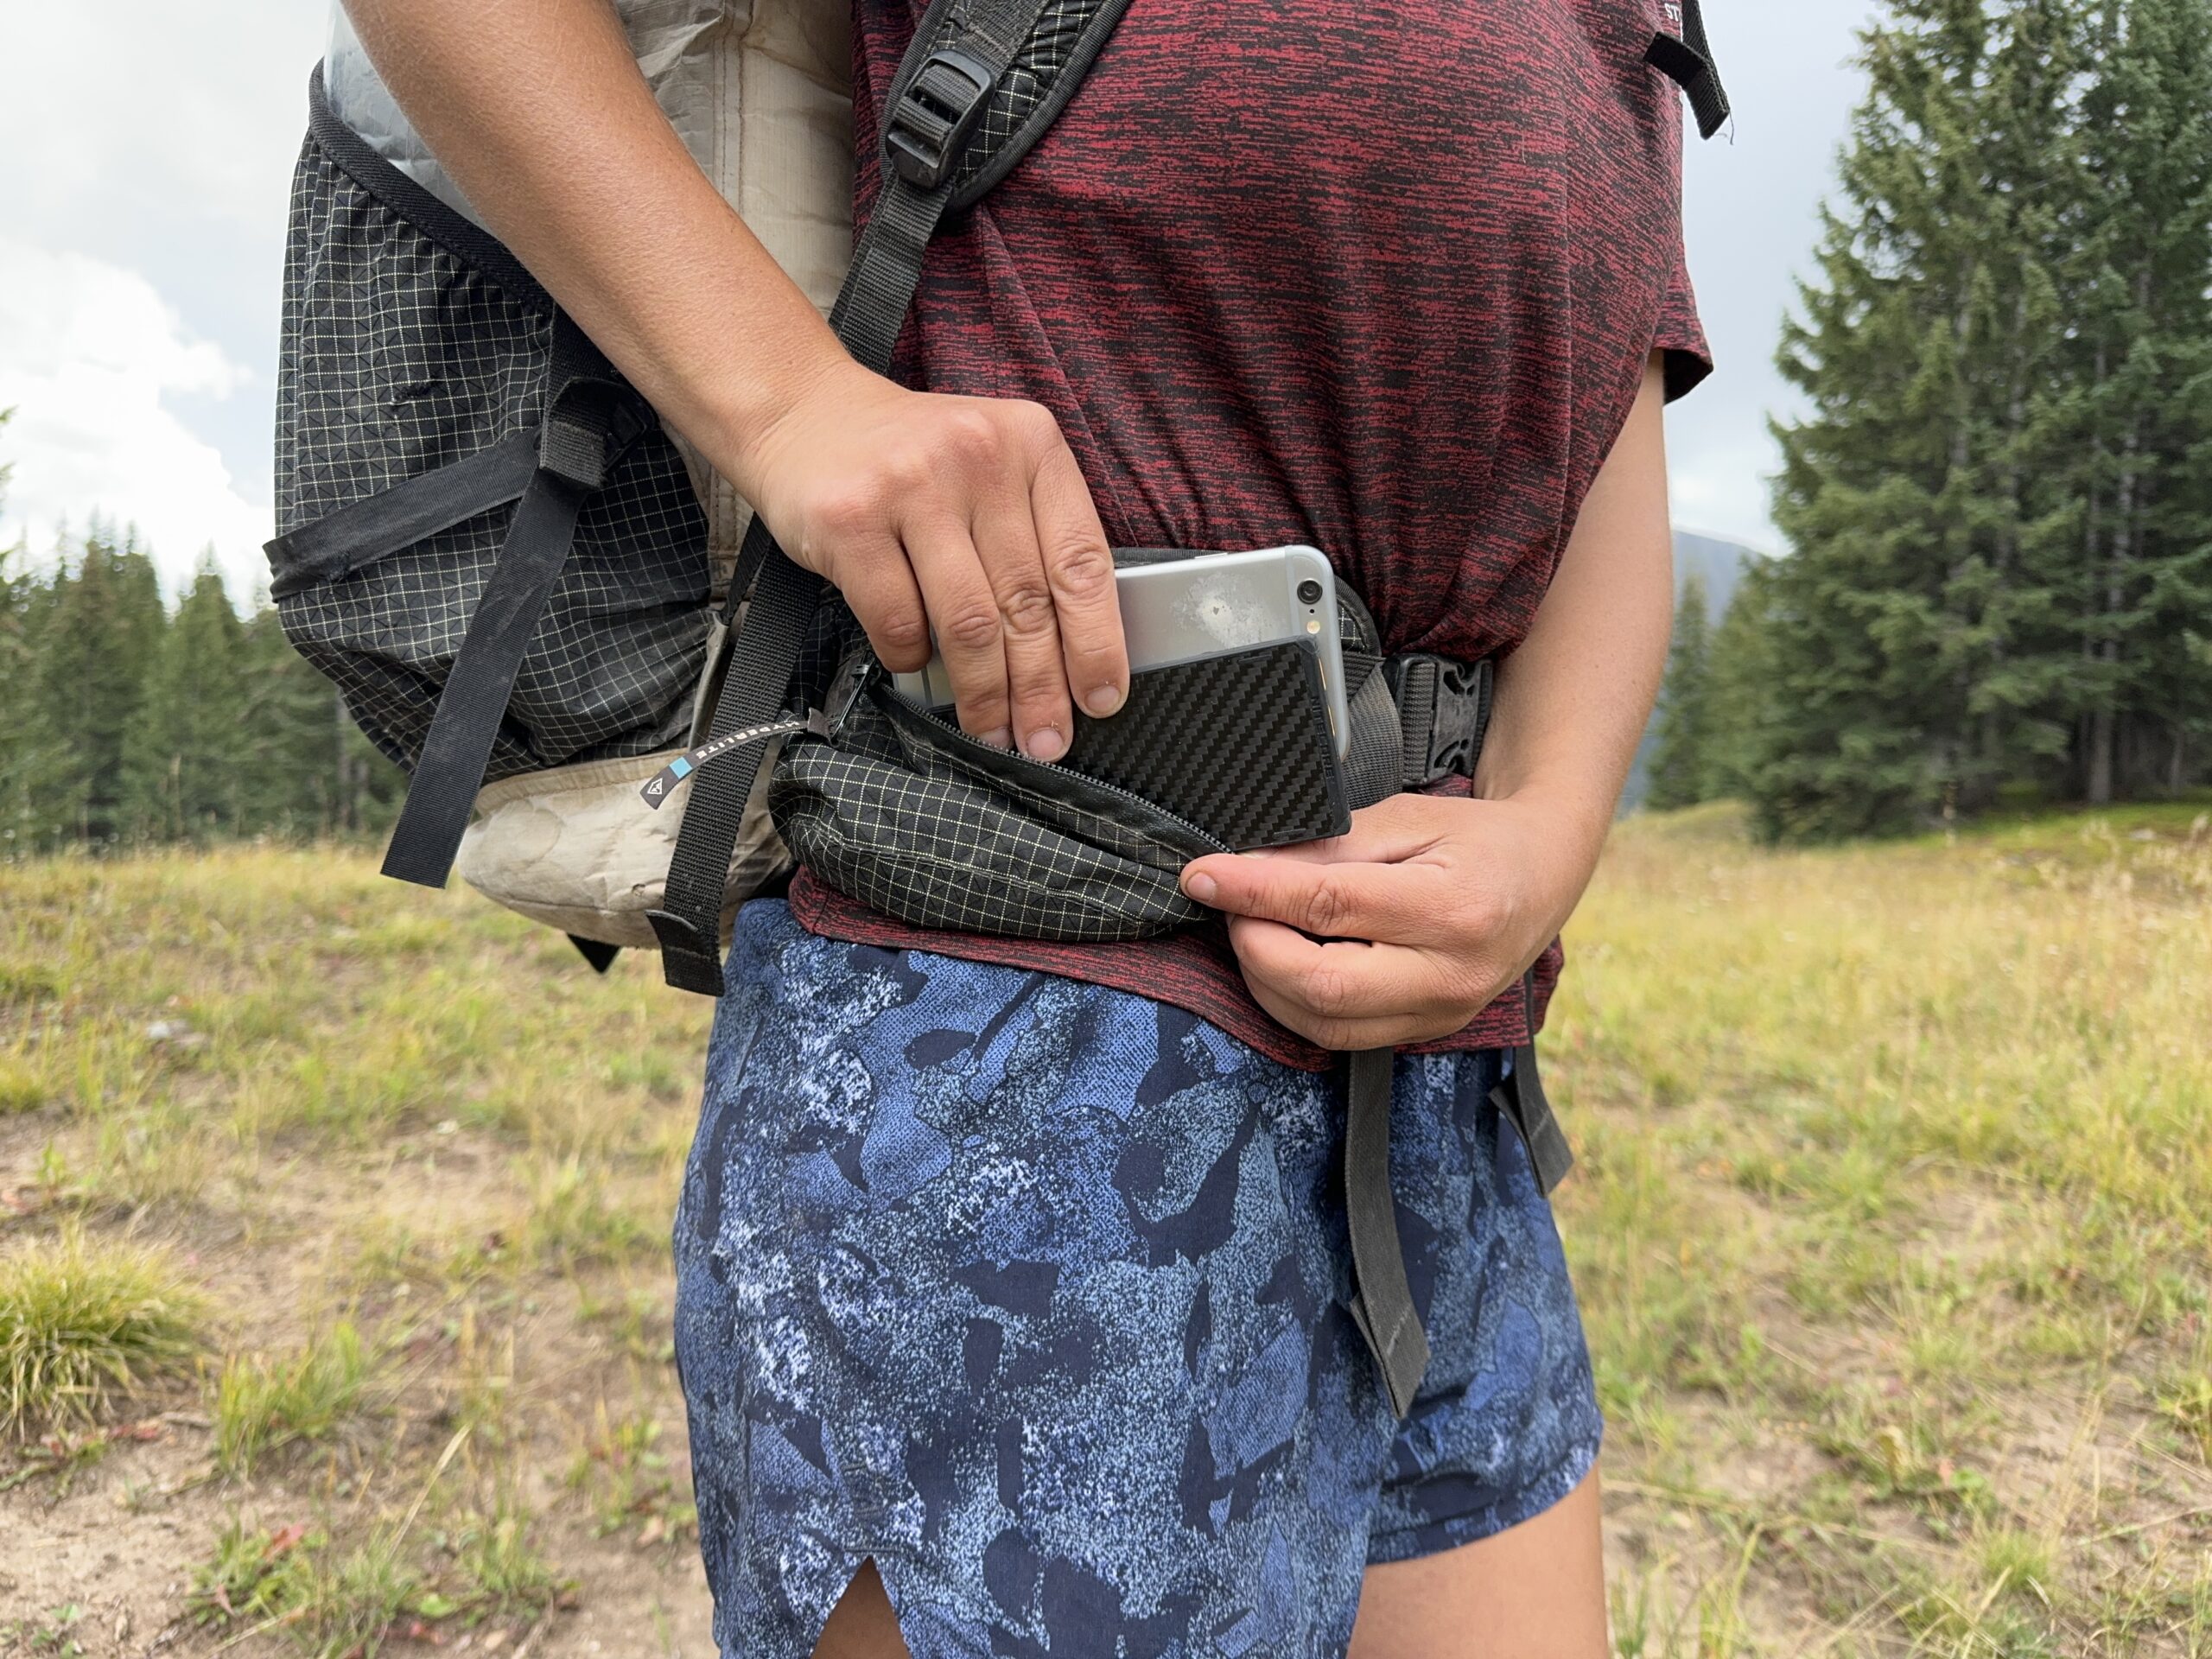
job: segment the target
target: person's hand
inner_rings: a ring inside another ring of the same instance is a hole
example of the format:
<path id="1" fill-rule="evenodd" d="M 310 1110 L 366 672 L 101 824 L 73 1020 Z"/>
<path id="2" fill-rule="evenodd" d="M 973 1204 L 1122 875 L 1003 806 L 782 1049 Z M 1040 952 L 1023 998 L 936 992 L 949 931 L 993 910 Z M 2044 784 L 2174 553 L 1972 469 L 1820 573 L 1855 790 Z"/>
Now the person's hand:
<path id="1" fill-rule="evenodd" d="M 1255 855 L 1216 855 L 1187 865 L 1181 883 L 1190 897 L 1228 913 L 1231 941 L 1255 1000 L 1278 1021 L 1327 1050 L 1354 1051 L 1421 1042 L 1456 1033 L 1522 975 L 1555 936 L 1586 886 L 1603 835 L 1563 807 L 1529 799 L 1484 800 L 1402 794 L 1355 813 L 1347 836 Z"/>
<path id="2" fill-rule="evenodd" d="M 1129 677 L 1109 550 L 1085 483 L 1052 414 L 1032 402 L 913 393 L 845 359 L 819 373 L 752 446 L 734 479 L 763 515 L 789 556 L 840 589 L 884 664 L 894 671 L 918 671 L 931 659 L 932 628 L 955 690 L 960 725 L 969 733 L 1047 762 L 1060 759 L 1073 737 L 1072 705 L 1103 716 L 1122 707 Z"/>

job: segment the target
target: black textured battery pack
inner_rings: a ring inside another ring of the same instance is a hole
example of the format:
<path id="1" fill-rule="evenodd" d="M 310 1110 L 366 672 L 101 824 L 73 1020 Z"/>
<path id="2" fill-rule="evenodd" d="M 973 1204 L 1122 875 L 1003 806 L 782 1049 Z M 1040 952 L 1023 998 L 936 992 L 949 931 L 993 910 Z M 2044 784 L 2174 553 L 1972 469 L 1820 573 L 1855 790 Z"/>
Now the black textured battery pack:
<path id="1" fill-rule="evenodd" d="M 1125 708 L 1105 721 L 1077 714 L 1073 742 L 1060 764 L 1138 795 L 1242 851 L 1342 835 L 1351 827 L 1344 773 L 1332 736 L 1318 653 L 1306 640 L 1294 640 L 1135 672 Z"/>

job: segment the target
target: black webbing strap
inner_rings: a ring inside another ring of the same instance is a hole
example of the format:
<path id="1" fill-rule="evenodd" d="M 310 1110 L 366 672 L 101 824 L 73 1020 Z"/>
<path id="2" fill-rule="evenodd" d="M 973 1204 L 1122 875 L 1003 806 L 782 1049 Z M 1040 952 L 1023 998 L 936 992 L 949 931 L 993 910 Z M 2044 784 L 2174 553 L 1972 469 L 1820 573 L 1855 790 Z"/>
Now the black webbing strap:
<path id="1" fill-rule="evenodd" d="M 1522 985 L 1529 1039 L 1515 1049 L 1511 1072 L 1493 1090 L 1491 1097 L 1504 1119 L 1511 1122 L 1527 1147 L 1540 1190 L 1548 1197 L 1572 1169 L 1574 1160 L 1571 1147 L 1559 1125 L 1541 1079 L 1535 1045 L 1534 969 L 1523 976 Z"/>
<path id="2" fill-rule="evenodd" d="M 1347 1083 L 1347 1116 L 1344 1158 L 1344 1190 L 1355 1289 L 1348 1310 L 1376 1359 L 1393 1411 L 1402 1420 L 1410 1410 L 1431 1352 L 1407 1274 L 1391 1185 L 1389 1124 L 1395 1055 L 1389 1048 L 1349 1053 L 1343 1058 Z M 1491 1102 L 1527 1146 L 1540 1189 L 1548 1197 L 1573 1166 L 1573 1157 L 1542 1088 L 1535 1051 L 1534 970 L 1522 978 L 1529 1038 L 1514 1049 L 1510 1071 L 1491 1092 Z"/>
<path id="3" fill-rule="evenodd" d="M 1402 1420 L 1410 1410 L 1429 1359 L 1429 1345 L 1405 1267 L 1392 1191 L 1389 1124 L 1395 1052 L 1381 1048 L 1342 1055 L 1347 1096 L 1344 1182 L 1354 1285 L 1349 1311 L 1376 1358 L 1393 1412 Z M 1352 741 L 1347 759 L 1348 792 L 1359 805 L 1457 773 L 1471 777 L 1487 730 L 1494 681 L 1489 660 L 1471 664 L 1410 652 L 1373 665 L 1352 696 Z M 1492 1101 L 1527 1144 L 1541 1187 L 1548 1195 L 1573 1161 L 1541 1088 L 1534 1049 L 1535 1009 L 1532 972 L 1522 981 L 1529 1039 L 1515 1049 L 1511 1070 L 1492 1092 Z M 1355 654 L 1345 654 L 1348 674 Z"/>
<path id="4" fill-rule="evenodd" d="M 920 280 L 923 255 L 955 191 L 957 165 L 996 82 L 1026 41 L 1048 0 L 971 0 L 953 37 L 931 48 L 931 17 L 925 17 L 912 49 L 922 60 L 909 90 L 887 117 L 887 157 L 880 191 L 829 319 L 844 348 L 864 367 L 883 373 Z M 647 913 L 663 954 L 664 978 L 671 986 L 715 997 L 724 993 L 719 927 L 729 863 L 766 750 L 765 741 L 734 748 L 694 774 L 661 907 Z M 743 575 L 760 569 L 708 732 L 709 741 L 749 727 L 771 725 L 785 706 L 793 672 L 823 588 L 823 580 L 785 556 L 757 514 L 746 537 L 723 613 L 733 621 L 745 599 Z"/>
<path id="5" fill-rule="evenodd" d="M 1686 94 L 1703 138 L 1711 139 L 1728 120 L 1732 106 L 1713 59 L 1702 19 L 1700 0 L 1679 0 L 1681 14 L 1681 36 L 1662 31 L 1656 35 L 1646 54 L 1646 60 L 1675 81 Z"/>
<path id="6" fill-rule="evenodd" d="M 384 874 L 433 887 L 442 887 L 452 867 L 535 626 L 566 564 L 584 502 L 602 484 L 613 461 L 618 429 L 643 430 L 636 399 L 575 323 L 556 313 L 549 372 L 547 410 L 536 435 L 536 466 L 519 499 L 490 576 L 474 608 L 411 776 L 408 795 L 382 867 Z"/>
<path id="7" fill-rule="evenodd" d="M 1378 1363 L 1393 1412 L 1402 1420 L 1409 1410 L 1429 1358 L 1429 1345 L 1412 1295 L 1400 1241 L 1390 1180 L 1389 1118 L 1394 1068 L 1394 1051 L 1380 1048 L 1344 1056 L 1348 1102 L 1344 1161 L 1345 1200 L 1355 1287 L 1349 1310 Z"/>
<path id="8" fill-rule="evenodd" d="M 524 429 L 460 461 L 417 476 L 335 512 L 264 544 L 274 568 L 283 571 L 270 588 L 271 599 L 281 599 L 316 582 L 343 576 L 479 514 L 515 500 L 524 493 L 539 466 L 538 432 Z"/>

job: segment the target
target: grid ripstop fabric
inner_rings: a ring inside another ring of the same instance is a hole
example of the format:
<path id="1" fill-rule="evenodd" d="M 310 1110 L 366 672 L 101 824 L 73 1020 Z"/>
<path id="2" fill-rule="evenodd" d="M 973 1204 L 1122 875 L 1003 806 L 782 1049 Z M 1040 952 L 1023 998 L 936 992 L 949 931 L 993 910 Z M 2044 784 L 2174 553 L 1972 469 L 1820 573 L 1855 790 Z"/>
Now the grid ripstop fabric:
<path id="1" fill-rule="evenodd" d="M 1007 936 L 1099 941 L 1147 937 L 1197 919 L 1205 912 L 1180 893 L 1177 877 L 1184 862 L 1222 846 L 1138 799 L 1117 795 L 1062 768 L 1044 767 L 1014 756 L 988 755 L 973 741 L 931 733 L 928 717 L 911 711 L 893 721 L 893 694 L 877 683 L 855 703 L 834 742 L 800 741 L 785 748 L 767 796 L 779 830 L 797 857 L 842 889 L 886 912 L 927 925 Z"/>
<path id="2" fill-rule="evenodd" d="M 960 193 L 970 186 L 990 160 L 1005 150 L 1010 139 L 1028 123 L 1050 95 L 1082 43 L 1084 32 L 1104 8 L 1108 0 L 1052 0 L 1042 11 L 1028 39 L 997 84 L 971 140 L 957 175 Z M 959 28 L 957 9 L 947 7 L 932 33 L 932 47 L 949 41 Z"/>
<path id="3" fill-rule="evenodd" d="M 542 294 L 512 293 L 390 205 L 420 188 L 396 174 L 371 189 L 311 133 L 294 179 L 285 272 L 276 453 L 280 535 L 535 426 L 545 397 L 552 311 Z M 653 431 L 632 444 L 604 487 L 586 504 L 565 571 L 533 636 L 485 779 L 556 766 L 654 752 L 683 740 L 709 628 L 705 524 L 679 455 L 664 435 Z M 334 580 L 310 584 L 279 601 L 280 619 L 294 645 L 339 687 L 353 717 L 384 753 L 411 768 L 514 510 L 510 505 L 483 513 Z"/>

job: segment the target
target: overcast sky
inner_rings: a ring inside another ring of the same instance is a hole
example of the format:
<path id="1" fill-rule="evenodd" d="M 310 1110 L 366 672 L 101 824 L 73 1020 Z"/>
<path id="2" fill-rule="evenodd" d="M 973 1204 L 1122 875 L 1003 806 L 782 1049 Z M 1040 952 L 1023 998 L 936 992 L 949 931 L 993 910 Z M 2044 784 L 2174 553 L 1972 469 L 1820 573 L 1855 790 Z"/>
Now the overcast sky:
<path id="1" fill-rule="evenodd" d="M 51 549 L 60 525 L 96 509 L 141 527 L 173 586 L 211 543 L 241 592 L 264 574 L 258 546 L 271 532 L 270 438 L 285 195 L 304 120 L 304 84 L 327 32 L 327 0 L 127 0 L 39 4 L 0 5 L 0 404 L 19 411 L 0 438 L 0 461 L 14 463 L 0 545 L 25 531 L 35 552 Z M 1707 0 L 1707 23 L 1738 111 L 1732 134 L 1691 148 L 1686 182 L 1689 262 L 1720 371 L 1669 418 L 1676 519 L 1683 526 L 1776 549 L 1764 480 L 1774 462 L 1765 418 L 1793 407 L 1771 365 L 1777 327 L 1807 258 L 1859 76 L 1846 67 L 1872 0 Z"/>

